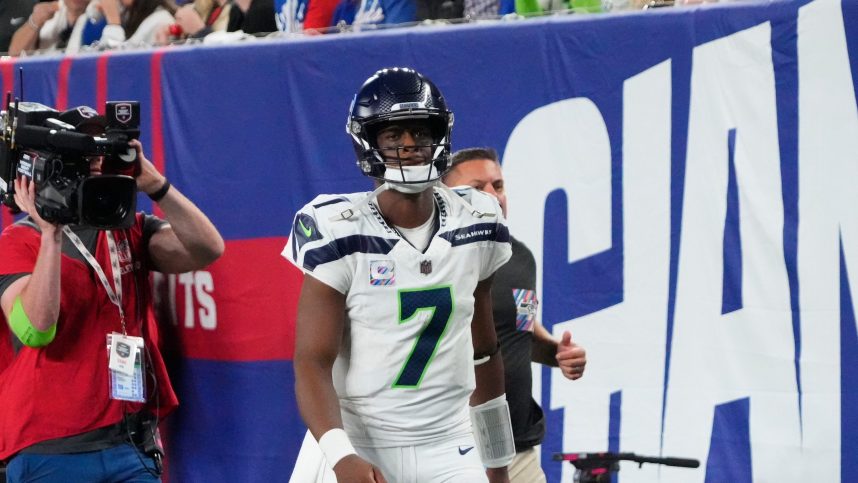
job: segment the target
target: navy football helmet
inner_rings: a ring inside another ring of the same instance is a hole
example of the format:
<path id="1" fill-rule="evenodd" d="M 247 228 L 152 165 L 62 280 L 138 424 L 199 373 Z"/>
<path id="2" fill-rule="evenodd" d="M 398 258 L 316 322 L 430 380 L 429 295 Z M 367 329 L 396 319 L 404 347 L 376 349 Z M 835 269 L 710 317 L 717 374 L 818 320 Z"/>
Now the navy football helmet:
<path id="1" fill-rule="evenodd" d="M 409 68 L 387 68 L 378 71 L 364 83 L 355 97 L 350 108 L 346 129 L 352 140 L 357 157 L 357 163 L 363 174 L 384 181 L 390 158 L 386 160 L 376 141 L 378 133 L 386 127 L 396 123 L 425 123 L 430 128 L 432 140 L 429 146 L 418 146 L 431 150 L 431 163 L 434 167 L 433 176 L 428 181 L 440 178 L 450 167 L 450 138 L 453 122 L 453 114 L 448 109 L 443 96 L 436 86 L 425 76 Z"/>

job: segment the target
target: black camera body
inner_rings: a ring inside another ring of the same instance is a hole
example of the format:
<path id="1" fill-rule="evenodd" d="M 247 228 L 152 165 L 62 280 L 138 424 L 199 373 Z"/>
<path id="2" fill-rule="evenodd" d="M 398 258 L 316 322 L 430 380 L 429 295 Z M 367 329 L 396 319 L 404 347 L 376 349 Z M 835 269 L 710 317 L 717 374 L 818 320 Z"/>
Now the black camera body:
<path id="1" fill-rule="evenodd" d="M 135 150 L 128 146 L 128 140 L 139 138 L 139 103 L 135 101 L 112 102 L 106 104 L 106 117 L 97 116 L 90 108 L 77 108 L 78 112 L 68 111 L 62 113 L 39 103 L 29 102 L 16 102 L 0 115 L 0 195 L 3 203 L 15 209 L 13 180 L 20 174 L 34 181 L 36 189 L 35 207 L 38 213 L 46 221 L 62 224 L 86 225 L 99 229 L 124 229 L 133 225 L 136 211 L 136 182 L 134 177 L 139 169 Z M 90 165 L 99 161 L 101 174 L 92 174 Z M 79 122 L 77 126 L 61 121 L 61 117 L 72 117 Z"/>

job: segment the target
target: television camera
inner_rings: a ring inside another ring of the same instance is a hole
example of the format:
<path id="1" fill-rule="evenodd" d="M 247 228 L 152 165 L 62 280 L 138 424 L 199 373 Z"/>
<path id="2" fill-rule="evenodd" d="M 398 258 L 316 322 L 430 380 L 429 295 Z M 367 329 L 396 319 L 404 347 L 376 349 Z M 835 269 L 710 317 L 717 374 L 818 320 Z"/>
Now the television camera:
<path id="1" fill-rule="evenodd" d="M 640 456 L 633 453 L 624 453 L 602 452 L 600 453 L 555 453 L 552 458 L 556 461 L 567 461 L 576 467 L 573 478 L 574 483 L 610 483 L 612 474 L 619 472 L 619 461 L 632 461 L 638 463 L 640 467 L 645 463 L 650 463 L 689 468 L 697 468 L 701 463 L 697 460 L 693 459 L 670 457 L 656 457 Z"/>
<path id="2" fill-rule="evenodd" d="M 139 169 L 135 150 L 128 146 L 128 142 L 139 137 L 139 101 L 111 101 L 106 103 L 105 116 L 100 116 L 92 109 L 84 106 L 61 112 L 39 103 L 18 101 L 10 103 L 7 96 L 7 110 L 0 112 L 0 201 L 14 210 L 20 211 L 14 200 L 14 179 L 20 174 L 32 180 L 36 188 L 35 206 L 39 216 L 52 223 L 85 225 L 100 229 L 122 229 L 133 225 L 136 209 L 136 177 Z M 100 174 L 90 172 L 90 163 L 102 159 Z"/>

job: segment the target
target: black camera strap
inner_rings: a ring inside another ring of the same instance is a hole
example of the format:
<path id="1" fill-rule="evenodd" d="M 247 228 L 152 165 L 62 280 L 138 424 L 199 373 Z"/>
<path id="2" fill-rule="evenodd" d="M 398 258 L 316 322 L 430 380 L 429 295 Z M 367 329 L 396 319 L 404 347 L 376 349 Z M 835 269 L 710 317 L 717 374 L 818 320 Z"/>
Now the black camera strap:
<path id="1" fill-rule="evenodd" d="M 68 226 L 63 226 L 63 232 L 69 239 L 96 273 L 110 300 L 117 308 L 119 312 L 123 335 L 127 335 L 124 310 L 122 304 L 122 291 L 121 272 L 119 264 L 119 256 L 117 252 L 116 244 L 111 231 L 106 231 L 106 236 L 108 244 L 114 285 L 115 289 L 111 286 L 109 281 L 100 265 L 81 240 Z"/>

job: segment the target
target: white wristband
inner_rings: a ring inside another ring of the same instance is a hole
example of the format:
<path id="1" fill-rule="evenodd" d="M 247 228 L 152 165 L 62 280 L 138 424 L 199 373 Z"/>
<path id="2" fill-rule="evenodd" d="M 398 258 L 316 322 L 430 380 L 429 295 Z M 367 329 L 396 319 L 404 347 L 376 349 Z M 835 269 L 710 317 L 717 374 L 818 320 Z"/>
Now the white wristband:
<path id="1" fill-rule="evenodd" d="M 320 447 L 331 469 L 343 458 L 352 454 L 357 454 L 346 433 L 342 428 L 333 428 L 325 433 L 318 441 Z"/>

